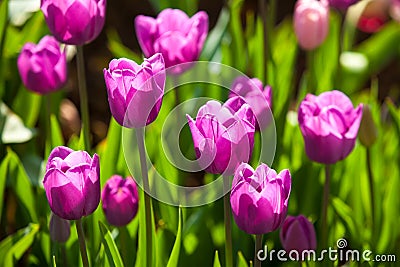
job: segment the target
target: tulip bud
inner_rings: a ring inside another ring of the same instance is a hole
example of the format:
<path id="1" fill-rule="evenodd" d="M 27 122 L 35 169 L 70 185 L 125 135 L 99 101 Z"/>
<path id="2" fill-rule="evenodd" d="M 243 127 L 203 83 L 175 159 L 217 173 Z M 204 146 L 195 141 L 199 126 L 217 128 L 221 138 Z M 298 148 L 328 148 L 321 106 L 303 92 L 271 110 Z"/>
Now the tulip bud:
<path id="1" fill-rule="evenodd" d="M 315 0 L 298 0 L 295 7 L 294 18 L 293 20 L 295 33 L 300 46 L 306 50 L 312 50 L 319 46 L 323 43 L 327 36 L 329 29 L 329 10 L 328 3 L 324 0 L 319 1 Z"/>
<path id="2" fill-rule="evenodd" d="M 69 220 L 65 220 L 59 217 L 55 214 L 52 212 L 50 216 L 49 231 L 51 239 L 56 242 L 61 243 L 65 243 L 69 239 L 70 233 L 70 224 Z"/>
<path id="3" fill-rule="evenodd" d="M 65 52 L 61 50 L 60 45 L 53 36 L 44 36 L 38 44 L 28 43 L 24 45 L 18 58 L 18 68 L 22 81 L 26 88 L 37 93 L 42 94 L 50 93 L 59 89 L 66 83 L 67 77 L 67 69 L 66 56 Z"/>
<path id="4" fill-rule="evenodd" d="M 289 216 L 285 219 L 280 232 L 280 239 L 283 247 L 288 253 L 293 250 L 298 251 L 299 255 L 305 250 L 316 250 L 316 235 L 315 230 L 313 225 L 307 218 L 302 215 L 296 216 L 298 217 Z"/>
<path id="5" fill-rule="evenodd" d="M 73 45 L 82 45 L 90 42 L 96 38 L 100 33 L 104 25 L 106 8 L 106 0 L 71 0 L 67 1 L 53 0 L 41 0 L 41 9 L 51 33 L 62 43 Z"/>
<path id="6" fill-rule="evenodd" d="M 375 125 L 369 105 L 363 105 L 363 112 L 358 136 L 360 141 L 363 146 L 368 147 L 372 146 L 375 142 L 378 134 L 376 125 Z"/>
<path id="7" fill-rule="evenodd" d="M 104 187 L 102 193 L 101 200 L 102 198 L 102 207 L 105 215 L 109 223 L 116 226 L 122 226 L 126 225 L 136 216 L 138 208 L 138 193 L 136 184 L 130 176 L 125 179 L 117 175 L 113 175 L 107 182 Z"/>
<path id="8" fill-rule="evenodd" d="M 330 6 L 340 10 L 347 10 L 348 7 L 358 2 L 360 0 L 328 0 Z"/>

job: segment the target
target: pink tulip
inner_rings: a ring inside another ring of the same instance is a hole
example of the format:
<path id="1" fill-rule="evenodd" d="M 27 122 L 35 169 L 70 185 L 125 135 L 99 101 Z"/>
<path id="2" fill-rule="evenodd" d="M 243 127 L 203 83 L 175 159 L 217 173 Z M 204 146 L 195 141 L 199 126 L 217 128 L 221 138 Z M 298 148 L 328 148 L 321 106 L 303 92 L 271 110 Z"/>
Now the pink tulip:
<path id="1" fill-rule="evenodd" d="M 296 216 L 298 217 L 289 216 L 285 219 L 280 232 L 280 239 L 283 246 L 285 250 L 289 253 L 293 250 L 297 251 L 300 255 L 305 250 L 316 250 L 316 235 L 315 230 L 313 225 L 307 218 L 302 215 Z"/>

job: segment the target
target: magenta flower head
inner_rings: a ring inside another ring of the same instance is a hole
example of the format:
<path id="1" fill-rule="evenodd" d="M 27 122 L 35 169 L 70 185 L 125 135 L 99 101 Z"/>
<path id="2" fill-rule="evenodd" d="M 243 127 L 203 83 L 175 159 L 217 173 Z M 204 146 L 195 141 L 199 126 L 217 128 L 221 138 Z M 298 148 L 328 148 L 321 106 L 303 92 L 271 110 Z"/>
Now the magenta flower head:
<path id="1" fill-rule="evenodd" d="M 195 61 L 198 59 L 203 47 L 208 31 L 208 16 L 205 12 L 201 11 L 190 18 L 182 11 L 178 9 L 168 9 L 162 11 L 155 19 L 151 17 L 140 15 L 135 18 L 135 24 L 136 34 L 140 45 L 145 56 L 148 57 L 158 52 L 162 53 L 167 68 L 182 63 Z M 180 68 L 174 68 L 173 72 L 181 72 Z"/>
<path id="2" fill-rule="evenodd" d="M 272 91 L 270 86 L 265 86 L 263 89 L 263 85 L 260 80 L 256 78 L 250 79 L 244 76 L 240 76 L 235 79 L 230 89 L 229 97 L 239 96 L 243 97 L 245 101 L 251 108 L 255 116 L 256 120 L 256 130 L 264 129 L 268 125 L 271 120 L 271 111 L 270 111 L 272 99 Z"/>
<path id="3" fill-rule="evenodd" d="M 343 10 L 347 10 L 349 6 L 350 6 L 358 2 L 360 0 L 328 0 L 330 6 L 343 11 Z"/>
<path id="4" fill-rule="evenodd" d="M 319 0 L 298 0 L 295 6 L 294 16 L 293 20 L 295 33 L 300 47 L 306 50 L 312 50 L 321 45 L 325 40 L 327 36 L 329 29 L 329 7 L 326 0 L 317 1 Z"/>
<path id="5" fill-rule="evenodd" d="M 46 167 L 46 171 L 43 183 L 46 194 L 51 210 L 58 216 L 67 220 L 76 220 L 89 215 L 95 211 L 100 201 L 100 186 L 99 177 L 100 173 L 99 164 L 99 157 L 95 153 L 92 159 L 86 151 L 75 151 L 67 147 L 60 146 L 53 149 L 49 156 Z"/>
<path id="6" fill-rule="evenodd" d="M 21 79 L 26 88 L 40 94 L 46 94 L 60 89 L 67 81 L 67 69 L 66 56 L 65 52 L 61 49 L 59 44 L 53 36 L 44 36 L 38 44 L 36 45 L 32 43 L 26 43 L 23 47 L 17 61 L 18 68 Z"/>
<path id="7" fill-rule="evenodd" d="M 109 223 L 116 226 L 122 226 L 126 225 L 136 216 L 138 209 L 138 201 L 139 201 L 137 188 L 136 184 L 130 176 L 125 179 L 118 175 L 113 175 L 106 183 L 102 191 L 101 197 L 102 201 L 102 207 L 105 215 Z"/>
<path id="8" fill-rule="evenodd" d="M 90 42 L 96 38 L 100 33 L 104 25 L 106 9 L 106 0 L 41 0 L 41 9 L 51 33 L 62 43 L 73 45 L 82 45 Z"/>
<path id="9" fill-rule="evenodd" d="M 280 233 L 280 239 L 282 244 L 284 248 L 288 253 L 293 250 L 298 251 L 299 255 L 305 250 L 316 250 L 316 235 L 315 230 L 313 225 L 307 218 L 301 215 L 295 217 L 293 216 L 288 216 L 285 220 L 282 226 Z"/>
<path id="10" fill-rule="evenodd" d="M 362 103 L 355 110 L 352 103 L 348 97 L 340 91 L 334 90 L 335 91 L 325 92 L 317 96 L 309 94 L 306 97 L 300 104 L 298 115 L 298 120 L 305 144 L 306 153 L 309 158 L 314 161 L 325 164 L 332 164 L 347 157 L 354 148 L 362 116 Z"/>
<path id="11" fill-rule="evenodd" d="M 165 84 L 165 67 L 163 57 L 160 52 L 147 59 L 145 58 L 143 63 L 140 65 L 131 60 L 123 58 L 119 59 L 113 59 L 109 64 L 109 69 L 104 69 L 104 76 L 107 89 L 109 103 L 112 115 L 120 125 L 130 128 L 137 128 L 146 126 L 155 120 L 161 107 Z"/>
<path id="12" fill-rule="evenodd" d="M 251 156 L 254 143 L 255 119 L 250 107 L 247 103 L 242 103 L 240 108 L 236 112 L 230 108 L 230 102 L 236 101 L 240 103 L 241 97 L 230 98 L 224 105 L 214 100 L 209 101 L 199 109 L 196 119 L 194 121 L 188 114 L 187 117 L 191 132 L 195 150 L 198 161 L 201 167 L 210 173 L 232 175 L 239 164 L 243 162 L 248 162 Z"/>
<path id="13" fill-rule="evenodd" d="M 234 220 L 240 229 L 249 234 L 263 234 L 277 230 L 281 225 L 286 217 L 289 197 L 291 189 L 291 176 L 289 170 L 285 169 L 278 174 L 272 169 L 265 164 L 260 164 L 255 171 L 250 165 L 243 163 L 235 170 L 230 199 Z"/>

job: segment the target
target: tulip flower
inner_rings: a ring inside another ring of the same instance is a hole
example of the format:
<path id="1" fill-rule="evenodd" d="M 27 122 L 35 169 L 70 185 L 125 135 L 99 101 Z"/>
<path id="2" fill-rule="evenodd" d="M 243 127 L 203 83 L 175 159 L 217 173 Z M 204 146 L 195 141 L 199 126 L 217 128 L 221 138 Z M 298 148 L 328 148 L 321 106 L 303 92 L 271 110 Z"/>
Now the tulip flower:
<path id="1" fill-rule="evenodd" d="M 104 69 L 104 76 L 107 89 L 109 103 L 112 115 L 120 125 L 132 128 L 144 127 L 154 121 L 158 115 L 159 111 L 161 107 L 165 84 L 165 67 L 162 55 L 158 53 L 147 59 L 140 65 L 131 60 L 123 58 L 119 59 L 113 59 L 109 65 L 109 69 Z"/>
<path id="2" fill-rule="evenodd" d="M 340 10 L 347 10 L 349 6 L 350 6 L 358 2 L 360 0 L 328 0 L 330 6 Z"/>
<path id="3" fill-rule="evenodd" d="M 49 231 L 51 239 L 56 242 L 61 243 L 66 243 L 70 236 L 70 224 L 69 220 L 66 220 L 59 217 L 55 214 L 51 212 L 49 227 Z"/>
<path id="4" fill-rule="evenodd" d="M 66 1 L 56 0 L 41 0 L 41 9 L 51 33 L 62 43 L 73 45 L 82 45 L 90 42 L 96 38 L 100 33 L 104 25 L 106 9 L 106 0 L 70 0 Z"/>
<path id="5" fill-rule="evenodd" d="M 293 250 L 298 251 L 299 255 L 305 250 L 316 250 L 316 235 L 315 230 L 313 225 L 307 218 L 301 215 L 295 217 L 293 216 L 288 216 L 285 220 L 282 226 L 280 233 L 280 239 L 282 244 L 284 248 L 288 253 Z"/>
<path id="6" fill-rule="evenodd" d="M 51 210 L 58 216 L 67 220 L 79 220 L 81 217 L 89 215 L 95 211 L 100 201 L 100 187 L 99 176 L 100 172 L 99 165 L 99 157 L 95 153 L 92 159 L 86 151 L 75 151 L 67 147 L 60 146 L 53 149 L 49 156 L 46 167 L 46 171 L 43 182 L 44 187 Z"/>
<path id="7" fill-rule="evenodd" d="M 286 169 L 277 174 L 276 171 L 270 168 L 265 164 L 261 164 L 254 170 L 249 164 L 242 163 L 235 171 L 230 198 L 231 205 L 234 219 L 239 228 L 249 234 L 255 234 L 260 235 L 277 230 L 282 225 L 287 213 L 288 201 L 291 189 L 291 176 L 289 170 Z"/>
<path id="8" fill-rule="evenodd" d="M 334 90 L 335 91 L 325 92 L 317 96 L 309 94 L 306 97 L 300 104 L 298 115 L 298 120 L 305 144 L 306 153 L 309 158 L 314 161 L 325 164 L 332 164 L 347 157 L 354 147 L 358 132 L 362 116 L 362 103 L 354 110 L 353 105 L 347 96 L 340 91 Z"/>
<path id="9" fill-rule="evenodd" d="M 209 101 L 199 109 L 196 119 L 194 121 L 188 114 L 187 117 L 196 153 L 200 166 L 210 173 L 230 175 L 234 173 L 235 168 L 242 162 L 248 162 L 251 156 L 254 143 L 255 119 L 250 107 L 247 103 L 242 103 L 240 108 L 236 112 L 230 108 L 230 103 L 241 100 L 240 96 L 228 100 L 224 105 L 214 100 Z"/>
<path id="10" fill-rule="evenodd" d="M 60 47 L 60 45 L 54 37 L 50 36 L 44 36 L 37 45 L 32 43 L 26 43 L 23 47 L 17 61 L 18 68 L 21 79 L 26 88 L 40 94 L 46 94 L 60 89 L 67 82 L 67 71 L 66 54 Z"/>
<path id="11" fill-rule="evenodd" d="M 190 18 L 182 11 L 178 9 L 168 9 L 162 11 L 156 18 L 140 15 L 136 17 L 135 24 L 136 34 L 140 45 L 145 56 L 148 57 L 158 52 L 162 53 L 167 68 L 182 63 L 192 62 L 198 59 L 206 38 L 208 30 L 208 16 L 205 12 L 201 11 Z M 177 73 L 183 71 L 178 67 L 172 72 Z"/>
<path id="12" fill-rule="evenodd" d="M 367 148 L 372 146 L 376 141 L 378 136 L 378 131 L 373 118 L 369 105 L 363 105 L 363 113 L 359 129 L 359 134 L 358 136 L 360 141 L 363 146 L 367 147 Z"/>
<path id="13" fill-rule="evenodd" d="M 105 215 L 109 223 L 116 226 L 122 226 L 126 225 L 136 216 L 138 208 L 138 193 L 136 184 L 130 176 L 125 179 L 118 175 L 113 175 L 106 183 L 104 187 L 101 195 L 102 203 L 102 207 Z"/>
<path id="14" fill-rule="evenodd" d="M 319 1 L 315 0 L 298 0 L 295 7 L 294 17 L 293 20 L 295 33 L 300 46 L 301 47 L 306 50 L 312 50 L 321 45 L 325 40 L 327 36 L 329 29 L 329 8 L 328 3 L 324 0 Z"/>
<path id="15" fill-rule="evenodd" d="M 256 78 L 250 79 L 244 76 L 241 76 L 235 79 L 230 89 L 229 97 L 239 96 L 243 97 L 245 101 L 251 108 L 256 118 L 256 130 L 264 129 L 268 125 L 271 120 L 271 114 L 270 110 L 272 98 L 272 91 L 270 86 L 266 86 L 263 88 L 262 82 Z"/>

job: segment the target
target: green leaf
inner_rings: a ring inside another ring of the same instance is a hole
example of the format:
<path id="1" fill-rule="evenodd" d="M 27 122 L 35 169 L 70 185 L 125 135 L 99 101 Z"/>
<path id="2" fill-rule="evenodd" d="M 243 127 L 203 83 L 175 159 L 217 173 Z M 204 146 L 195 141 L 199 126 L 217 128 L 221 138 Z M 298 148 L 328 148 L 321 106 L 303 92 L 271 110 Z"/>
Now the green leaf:
<path id="1" fill-rule="evenodd" d="M 17 114 L 24 119 L 24 123 L 25 123 L 27 127 L 35 127 L 39 116 L 42 99 L 40 95 L 28 91 L 25 87 L 20 87 L 11 108 Z"/>
<path id="2" fill-rule="evenodd" d="M 354 214 L 351 208 L 339 198 L 336 197 L 332 199 L 332 205 L 335 210 L 335 211 L 344 222 L 346 226 L 350 233 L 354 234 L 355 236 L 359 236 L 358 228 L 354 220 L 353 215 Z"/>
<path id="3" fill-rule="evenodd" d="M 238 260 L 237 267 L 247 267 L 249 266 L 241 251 L 239 251 L 238 254 Z"/>
<path id="4" fill-rule="evenodd" d="M 35 238 L 35 237 L 39 230 L 39 224 L 31 224 L 25 228 L 20 230 L 13 235 L 8 237 L 0 243 L 0 257 L 5 251 L 5 256 L 0 258 L 4 259 L 3 266 L 14 266 L 14 263 L 20 259 L 24 254 L 31 246 Z"/>
<path id="5" fill-rule="evenodd" d="M 182 209 L 180 206 L 178 214 L 179 220 L 177 234 L 174 246 L 173 247 L 170 257 L 168 261 L 167 267 L 177 267 L 179 258 L 181 245 L 182 239 Z"/>
<path id="6" fill-rule="evenodd" d="M 113 266 L 118 267 L 124 266 L 123 262 L 116 245 L 111 234 L 105 225 L 100 221 L 99 220 L 99 225 L 102 236 L 102 242 L 104 246 L 106 255 L 107 255 L 109 263 Z"/>
<path id="7" fill-rule="evenodd" d="M 110 28 L 107 32 L 108 41 L 108 45 L 107 45 L 110 51 L 115 57 L 120 58 L 128 58 L 134 61 L 139 63 L 143 60 L 142 57 L 134 52 L 129 48 L 123 45 L 121 40 L 116 30 Z"/>
<path id="8" fill-rule="evenodd" d="M 245 56 L 246 48 L 244 34 L 242 27 L 241 18 L 241 9 L 244 2 L 243 0 L 233 0 L 230 5 L 230 30 L 232 37 L 232 42 L 231 44 L 234 62 L 233 67 L 234 67 L 241 71 L 244 71 L 246 64 L 246 54 Z"/>
<path id="9" fill-rule="evenodd" d="M 221 267 L 221 266 L 218 254 L 218 250 L 217 251 L 216 249 L 215 254 L 214 260 L 213 267 Z"/>
<path id="10" fill-rule="evenodd" d="M 6 156 L 1 163 L 0 168 L 0 222 L 1 220 L 2 210 L 4 202 L 3 200 L 4 198 L 4 194 L 7 177 L 7 173 L 9 162 L 9 158 L 10 157 Z"/>
<path id="11" fill-rule="evenodd" d="M 60 146 L 64 144 L 64 140 L 62 134 L 61 128 L 55 115 L 56 114 L 51 114 L 50 122 L 51 126 L 51 141 L 52 147 Z"/>

